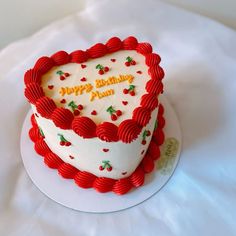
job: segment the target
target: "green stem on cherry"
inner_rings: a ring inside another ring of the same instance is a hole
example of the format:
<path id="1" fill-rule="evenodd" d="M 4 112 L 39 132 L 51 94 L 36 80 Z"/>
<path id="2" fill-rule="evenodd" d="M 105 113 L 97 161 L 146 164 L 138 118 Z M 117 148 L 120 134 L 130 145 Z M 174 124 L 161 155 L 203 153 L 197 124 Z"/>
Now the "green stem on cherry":
<path id="1" fill-rule="evenodd" d="M 60 70 L 55 73 L 59 75 L 60 75 L 60 76 L 64 74 L 64 72 Z"/>
<path id="2" fill-rule="evenodd" d="M 116 113 L 116 110 L 112 107 L 114 106 L 109 106 L 111 107 L 108 107 L 106 111 L 110 113 L 111 116 L 115 111 Z"/>
<path id="3" fill-rule="evenodd" d="M 64 137 L 62 134 L 58 134 L 59 138 L 60 136 L 60 141 L 64 142 L 68 142 Z"/>
<path id="4" fill-rule="evenodd" d="M 74 112 L 77 108 L 77 106 L 74 101 L 72 101 L 67 105 L 72 108 L 72 109 Z"/>
<path id="5" fill-rule="evenodd" d="M 100 64 L 99 63 L 96 67 L 96 69 L 103 70 L 105 68 Z"/>

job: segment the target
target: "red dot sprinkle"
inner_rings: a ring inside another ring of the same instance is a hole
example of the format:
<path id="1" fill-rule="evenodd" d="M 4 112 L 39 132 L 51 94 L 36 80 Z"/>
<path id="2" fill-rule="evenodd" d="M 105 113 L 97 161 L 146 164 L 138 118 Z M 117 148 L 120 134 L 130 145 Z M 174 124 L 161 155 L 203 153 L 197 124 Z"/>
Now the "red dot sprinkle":
<path id="1" fill-rule="evenodd" d="M 142 71 L 138 71 L 135 73 L 139 74 L 142 74 Z"/>
<path id="2" fill-rule="evenodd" d="M 48 89 L 52 90 L 54 87 L 54 85 L 48 85 Z"/>
<path id="3" fill-rule="evenodd" d="M 75 158 L 71 155 L 69 155 L 70 159 L 74 159 Z"/>
<path id="4" fill-rule="evenodd" d="M 67 100 L 63 99 L 59 102 L 63 104 L 67 102 L 65 101 Z"/>
<path id="5" fill-rule="evenodd" d="M 109 150 L 110 149 L 105 149 L 104 147 L 103 152 L 108 152 Z"/>
<path id="6" fill-rule="evenodd" d="M 115 59 L 111 59 L 112 62 L 115 62 L 117 60 Z"/>
<path id="7" fill-rule="evenodd" d="M 81 64 L 81 68 L 83 69 L 87 67 L 85 64 Z"/>
<path id="8" fill-rule="evenodd" d="M 97 115 L 96 109 L 95 111 L 94 109 L 91 113 L 91 115 Z"/>

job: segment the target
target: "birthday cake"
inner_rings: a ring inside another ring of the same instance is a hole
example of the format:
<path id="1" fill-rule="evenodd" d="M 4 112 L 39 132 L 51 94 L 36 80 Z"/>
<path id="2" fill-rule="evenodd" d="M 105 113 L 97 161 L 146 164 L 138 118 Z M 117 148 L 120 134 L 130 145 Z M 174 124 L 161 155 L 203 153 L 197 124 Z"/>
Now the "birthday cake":
<path id="1" fill-rule="evenodd" d="M 155 162 L 160 156 L 160 146 L 164 140 L 163 128 L 165 123 L 163 116 L 164 109 L 158 100 L 159 95 L 163 93 L 163 82 L 164 72 L 160 65 L 160 56 L 152 51 L 152 46 L 145 42 L 138 42 L 135 37 L 131 36 L 122 41 L 117 37 L 110 38 L 105 44 L 98 43 L 86 50 L 77 50 L 71 53 L 60 51 L 49 57 L 45 56 L 38 59 L 33 68 L 28 70 L 24 75 L 25 89 L 25 96 L 31 105 L 33 113 L 31 117 L 32 127 L 29 131 L 29 137 L 34 143 L 35 152 L 44 157 L 45 164 L 51 168 L 57 169 L 61 176 L 68 179 L 73 179 L 76 184 L 83 188 L 93 188 L 102 193 L 112 191 L 117 194 L 125 194 L 131 189 L 144 185 L 145 174 L 155 169 Z"/>

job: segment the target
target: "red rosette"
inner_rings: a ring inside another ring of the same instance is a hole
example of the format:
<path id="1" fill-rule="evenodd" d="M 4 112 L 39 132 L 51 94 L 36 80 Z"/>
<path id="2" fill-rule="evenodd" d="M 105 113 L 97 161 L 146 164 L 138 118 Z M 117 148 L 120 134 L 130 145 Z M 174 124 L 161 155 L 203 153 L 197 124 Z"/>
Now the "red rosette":
<path id="1" fill-rule="evenodd" d="M 137 138 L 141 131 L 141 127 L 138 124 L 138 123 L 131 119 L 127 119 L 120 123 L 118 130 L 118 135 L 120 140 L 125 143 L 130 143 Z"/>
<path id="2" fill-rule="evenodd" d="M 132 184 L 130 180 L 130 178 L 122 178 L 124 179 L 120 179 L 116 181 L 113 187 L 112 191 L 117 194 L 120 195 L 122 195 L 126 193 L 132 188 Z"/>
<path id="3" fill-rule="evenodd" d="M 165 137 L 163 130 L 160 128 L 158 128 L 154 131 L 153 136 L 153 140 L 156 144 L 161 145 L 164 143 Z"/>
<path id="4" fill-rule="evenodd" d="M 132 119 L 138 123 L 139 125 L 143 127 L 147 125 L 151 117 L 151 112 L 150 110 L 143 107 L 137 107 L 133 112 L 133 114 Z"/>
<path id="5" fill-rule="evenodd" d="M 34 145 L 35 150 L 39 155 L 43 156 L 52 151 L 50 149 L 44 140 L 42 139 L 38 139 L 35 143 L 35 147 Z"/>
<path id="6" fill-rule="evenodd" d="M 150 109 L 151 111 L 155 109 L 158 105 L 158 100 L 156 95 L 154 94 L 145 94 L 141 97 L 141 101 L 140 105 L 143 107 Z"/>
<path id="7" fill-rule="evenodd" d="M 30 69 L 27 71 L 26 72 L 24 76 L 24 81 L 25 85 L 31 84 L 32 83 L 36 83 L 40 84 L 41 82 L 41 74 L 38 70 L 34 69 Z"/>
<path id="8" fill-rule="evenodd" d="M 147 54 L 145 58 L 145 62 L 147 66 L 151 67 L 159 64 L 161 60 L 160 56 L 159 55 L 154 53 L 149 53 L 151 54 Z"/>
<path id="9" fill-rule="evenodd" d="M 163 128 L 165 125 L 165 120 L 163 116 L 158 116 L 158 121 L 157 119 L 158 124 L 158 128 Z"/>
<path id="10" fill-rule="evenodd" d="M 145 42 L 143 43 L 139 43 L 137 47 L 136 46 L 136 51 L 141 54 L 144 55 L 146 55 L 152 53 L 152 47 L 149 43 Z"/>
<path id="11" fill-rule="evenodd" d="M 163 68 L 158 65 L 153 65 L 155 66 L 151 66 L 148 70 L 148 72 L 152 79 L 157 79 L 159 80 L 163 79 L 165 74 Z"/>
<path id="12" fill-rule="evenodd" d="M 71 124 L 74 118 L 74 116 L 70 110 L 65 108 L 56 108 L 53 112 L 51 116 L 51 118 L 56 126 L 62 129 L 69 129 L 71 128 Z"/>
<path id="13" fill-rule="evenodd" d="M 54 62 L 51 58 L 44 56 L 40 58 L 39 58 L 35 64 L 34 67 L 34 69 L 38 70 L 41 74 L 43 74 L 47 72 L 53 67 L 55 63 Z"/>
<path id="14" fill-rule="evenodd" d="M 53 60 L 57 66 L 62 65 L 69 63 L 70 59 L 70 55 L 67 52 L 63 51 L 59 51 L 57 52 L 51 56 L 51 60 L 52 58 Z"/>
<path id="15" fill-rule="evenodd" d="M 95 180 L 97 177 L 94 175 L 88 172 L 82 171 L 80 171 L 75 175 L 74 180 L 77 185 L 82 188 L 89 188 L 93 187 L 93 184 Z"/>
<path id="16" fill-rule="evenodd" d="M 31 83 L 27 85 L 24 92 L 25 97 L 27 98 L 30 103 L 35 104 L 38 99 L 44 96 L 44 93 L 42 88 L 39 84 L 33 83 Z"/>
<path id="17" fill-rule="evenodd" d="M 103 56 L 107 53 L 108 49 L 107 48 L 104 44 L 100 43 L 98 43 L 96 44 L 87 50 L 87 51 L 91 58 L 98 58 Z"/>
<path id="18" fill-rule="evenodd" d="M 162 116 L 164 113 L 164 108 L 162 104 L 159 104 L 158 115 L 158 116 Z"/>
<path id="19" fill-rule="evenodd" d="M 72 129 L 73 129 L 75 133 L 84 138 L 92 138 L 96 136 L 96 124 L 90 118 L 86 117 L 76 117 L 73 122 L 72 125 Z"/>
<path id="20" fill-rule="evenodd" d="M 84 51 L 80 50 L 77 50 L 75 51 L 70 54 L 71 60 L 71 62 L 76 63 L 82 63 L 87 61 L 89 57 L 88 53 Z"/>
<path id="21" fill-rule="evenodd" d="M 64 163 L 60 165 L 58 169 L 58 173 L 64 178 L 69 179 L 73 179 L 77 173 L 78 171 L 77 169 L 68 163 Z"/>
<path id="22" fill-rule="evenodd" d="M 153 168 L 154 170 L 154 162 L 149 154 L 147 153 L 143 159 L 141 163 L 142 163 L 142 166 L 145 173 L 149 173 L 152 172 Z"/>
<path id="23" fill-rule="evenodd" d="M 57 155 L 52 152 L 47 153 L 44 157 L 44 162 L 48 167 L 53 169 L 57 169 L 64 163 Z"/>
<path id="24" fill-rule="evenodd" d="M 29 131 L 29 136 L 32 141 L 35 142 L 39 139 L 42 138 L 42 137 L 39 131 L 38 127 L 34 126 L 36 127 L 32 127 Z"/>
<path id="25" fill-rule="evenodd" d="M 161 80 L 152 79 L 150 80 L 146 83 L 146 87 L 145 87 L 147 92 L 150 93 L 156 94 L 157 95 L 163 92 L 163 84 Z"/>
<path id="26" fill-rule="evenodd" d="M 31 116 L 31 123 L 33 126 L 34 128 L 35 126 L 38 127 L 35 117 L 35 115 L 33 113 Z"/>
<path id="27" fill-rule="evenodd" d="M 121 49 L 122 47 L 122 41 L 117 37 L 113 37 L 109 39 L 106 44 L 108 51 L 108 52 L 112 53 L 110 52 L 115 52 Z"/>
<path id="28" fill-rule="evenodd" d="M 50 98 L 45 96 L 37 100 L 36 105 L 37 112 L 43 117 L 48 118 L 50 118 L 54 110 L 57 108 L 55 102 Z"/>
<path id="29" fill-rule="evenodd" d="M 132 50 L 136 49 L 136 48 L 138 44 L 138 42 L 136 38 L 132 36 L 129 37 L 124 40 L 123 41 L 123 48 L 126 50 Z"/>
<path id="30" fill-rule="evenodd" d="M 108 192 L 112 190 L 114 183 L 115 185 L 116 180 L 114 179 L 103 177 L 98 177 L 100 178 L 96 178 L 93 184 L 93 188 L 97 191 L 101 193 L 103 193 Z"/>
<path id="31" fill-rule="evenodd" d="M 118 133 L 118 128 L 115 124 L 108 122 L 103 122 L 102 124 L 98 125 L 96 131 L 96 135 L 102 140 L 108 142 L 117 142 L 119 140 Z"/>
<path id="32" fill-rule="evenodd" d="M 138 167 L 132 174 L 130 177 L 130 179 L 132 183 L 133 186 L 138 187 L 143 185 L 144 183 L 145 178 L 145 174 L 141 167 Z"/>
<path id="33" fill-rule="evenodd" d="M 152 160 L 156 160 L 159 159 L 161 152 L 160 154 L 160 149 L 159 147 L 155 142 L 151 141 L 148 149 L 148 154 L 151 156 Z"/>

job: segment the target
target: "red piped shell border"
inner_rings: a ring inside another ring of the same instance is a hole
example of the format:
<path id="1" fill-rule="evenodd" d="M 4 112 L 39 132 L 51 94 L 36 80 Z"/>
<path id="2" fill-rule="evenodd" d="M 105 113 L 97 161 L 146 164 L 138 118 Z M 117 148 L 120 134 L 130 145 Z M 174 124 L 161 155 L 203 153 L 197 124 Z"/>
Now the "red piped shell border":
<path id="1" fill-rule="evenodd" d="M 39 133 L 39 129 L 34 119 L 34 114 L 31 118 L 32 127 L 29 131 L 29 135 L 30 139 L 34 142 L 34 147 L 36 152 L 44 158 L 44 162 L 48 167 L 53 169 L 57 169 L 59 175 L 66 179 L 74 179 L 74 181 L 79 187 L 84 188 L 93 188 L 97 191 L 101 193 L 112 192 L 116 194 L 121 195 L 128 193 L 132 188 L 136 188 L 142 186 L 144 183 L 145 178 L 145 174 L 149 173 L 153 171 L 155 166 L 155 161 L 160 158 L 160 147 L 163 143 L 165 138 L 164 135 L 163 128 L 165 124 L 165 120 L 163 116 L 164 109 L 162 105 L 160 105 L 160 112 L 158 113 L 157 120 L 159 126 L 154 132 L 149 146 L 147 152 L 139 165 L 136 169 L 130 176 L 126 178 L 118 179 L 118 180 L 105 177 L 98 177 L 88 172 L 80 170 L 65 162 L 50 150 L 43 138 Z"/>
<path id="2" fill-rule="evenodd" d="M 141 130 L 149 121 L 148 119 L 144 120 L 142 116 L 133 116 L 131 119 L 125 120 L 118 125 L 116 129 L 111 127 L 108 123 L 114 124 L 110 122 L 106 122 L 96 125 L 90 117 L 86 117 L 87 123 L 91 123 L 94 125 L 80 125 L 80 121 L 78 118 L 74 117 L 71 111 L 65 108 L 57 108 L 55 103 L 51 98 L 46 97 L 41 86 L 41 79 L 42 75 L 49 71 L 54 66 L 60 66 L 69 63 L 84 63 L 89 59 L 99 58 L 109 53 L 112 53 L 121 50 L 135 50 L 145 57 L 145 62 L 149 69 L 148 72 L 151 79 L 147 81 L 145 89 L 147 93 L 142 96 L 140 101 L 140 105 L 133 110 L 141 107 L 146 113 L 151 112 L 158 106 L 158 95 L 163 92 L 163 85 L 162 80 L 164 76 L 164 71 L 159 65 L 161 59 L 159 55 L 152 52 L 152 46 L 148 43 L 138 42 L 136 38 L 131 36 L 122 41 L 117 37 L 113 37 L 108 40 L 106 44 L 98 43 L 85 51 L 79 50 L 73 52 L 69 54 L 64 51 L 60 51 L 54 54 L 50 57 L 45 56 L 38 59 L 33 68 L 27 71 L 24 76 L 25 88 L 25 96 L 29 101 L 31 103 L 35 105 L 38 112 L 42 117 L 52 120 L 56 126 L 62 129 L 72 129 L 80 136 L 84 138 L 92 138 L 97 137 L 102 140 L 108 142 L 115 142 L 120 140 L 125 143 L 129 143 L 136 139 Z M 98 135 L 101 133 L 101 125 L 104 124 L 102 127 L 102 135 Z M 47 107 L 47 111 L 44 111 L 43 107 Z"/>

